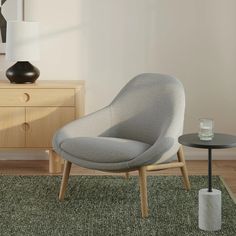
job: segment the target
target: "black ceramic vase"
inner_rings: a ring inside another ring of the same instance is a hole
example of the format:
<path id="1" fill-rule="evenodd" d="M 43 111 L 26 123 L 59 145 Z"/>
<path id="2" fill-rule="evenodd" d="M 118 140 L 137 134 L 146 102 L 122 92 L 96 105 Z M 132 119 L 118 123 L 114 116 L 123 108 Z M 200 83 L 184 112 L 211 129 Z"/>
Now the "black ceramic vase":
<path id="1" fill-rule="evenodd" d="M 39 69 L 34 66 L 29 62 L 25 61 L 20 61 L 15 64 L 6 71 L 6 75 L 8 79 L 9 79 L 11 83 L 19 84 L 28 83 L 34 83 L 37 79 L 39 77 L 40 73 Z"/>

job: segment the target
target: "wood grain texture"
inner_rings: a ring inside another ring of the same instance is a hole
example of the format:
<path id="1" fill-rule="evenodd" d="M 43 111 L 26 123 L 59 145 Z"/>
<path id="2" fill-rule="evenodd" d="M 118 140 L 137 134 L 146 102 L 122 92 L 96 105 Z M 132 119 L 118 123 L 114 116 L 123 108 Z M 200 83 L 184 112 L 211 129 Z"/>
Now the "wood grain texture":
<path id="1" fill-rule="evenodd" d="M 186 165 L 184 154 L 182 146 L 181 145 L 177 153 L 177 157 L 179 162 L 184 164 L 181 168 L 180 167 L 181 171 L 183 177 L 183 180 L 186 190 L 190 190 L 190 183 L 188 175 L 188 171 Z"/>
<path id="2" fill-rule="evenodd" d="M 53 136 L 57 130 L 66 124 L 75 119 L 75 108 L 71 107 L 27 107 L 26 110 L 26 122 L 29 126 L 26 132 L 26 147 L 52 147 L 52 140 Z"/>
<path id="3" fill-rule="evenodd" d="M 60 188 L 59 196 L 59 200 L 62 201 L 64 200 L 64 196 L 66 191 L 67 186 L 70 173 L 72 163 L 68 161 L 65 161 L 63 173 L 63 175 Z"/>
<path id="4" fill-rule="evenodd" d="M 17 106 L 22 106 L 26 107 L 31 106 L 48 106 L 46 107 L 53 106 L 73 106 L 75 105 L 74 96 L 75 92 L 74 89 L 54 89 L 50 88 L 46 89 L 30 89 L 26 87 L 27 88 L 11 89 L 0 89 L 0 106 L 5 106 L 7 107 L 12 106 L 16 107 Z"/>
<path id="5" fill-rule="evenodd" d="M 0 80 L 0 150 L 6 150 L 12 148 L 43 148 L 47 150 L 51 149 L 52 145 L 52 138 L 56 131 L 66 124 L 84 115 L 84 81 L 71 81 L 67 80 L 63 81 L 54 81 L 56 80 L 46 81 L 40 80 L 33 84 L 12 84 L 5 80 Z M 50 160 L 49 167 L 50 173 L 56 173 L 60 170 L 58 163 L 61 161 L 53 155 L 52 150 L 50 150 Z"/>
<path id="6" fill-rule="evenodd" d="M 49 173 L 61 173 L 62 168 L 62 164 L 61 166 L 62 162 L 60 156 L 57 155 L 57 154 L 54 150 L 50 150 L 49 153 Z"/>
<path id="7" fill-rule="evenodd" d="M 16 108 L 0 107 L 0 147 L 12 147 L 10 146 L 17 147 L 24 147 L 25 145 L 25 109 L 20 107 Z"/>
<path id="8" fill-rule="evenodd" d="M 179 168 L 184 166 L 184 163 L 180 162 L 171 162 L 173 163 L 159 164 L 151 165 L 147 166 L 147 170 L 150 171 L 162 170 L 170 168 Z"/>
<path id="9" fill-rule="evenodd" d="M 0 161 L 0 174 L 5 175 L 48 175 L 48 161 L 31 161 Z M 236 161 L 232 160 L 222 161 L 224 160 L 216 160 L 218 161 L 213 161 L 212 165 L 213 171 L 213 175 L 218 175 L 222 176 L 236 197 Z M 201 161 L 186 161 L 187 168 L 190 175 L 207 175 L 207 161 Z M 93 170 L 86 169 L 72 164 L 70 175 L 113 175 L 124 176 L 124 173 L 109 173 Z M 147 175 L 181 175 L 181 172 L 179 168 L 174 169 L 169 169 L 165 170 L 148 172 Z M 131 176 L 138 175 L 138 171 L 132 171 L 134 172 L 129 172 Z"/>
<path id="10" fill-rule="evenodd" d="M 22 89 L 29 88 L 37 89 L 46 88 L 60 88 L 64 89 L 69 88 L 75 88 L 84 87 L 85 83 L 85 81 L 81 80 L 43 80 L 41 79 L 32 84 L 11 84 L 8 80 L 7 78 L 0 78 L 0 89 L 4 89 L 8 88 L 13 89 L 17 89 L 24 88 Z"/>
<path id="11" fill-rule="evenodd" d="M 85 89 L 84 87 L 80 87 L 75 89 L 75 101 L 76 113 L 76 117 L 77 119 L 83 116 L 84 116 L 85 112 Z"/>
<path id="12" fill-rule="evenodd" d="M 147 180 L 146 167 L 144 166 L 139 169 L 139 179 L 140 193 L 141 209 L 142 217 L 144 218 L 148 217 L 148 204 L 147 187 Z"/>

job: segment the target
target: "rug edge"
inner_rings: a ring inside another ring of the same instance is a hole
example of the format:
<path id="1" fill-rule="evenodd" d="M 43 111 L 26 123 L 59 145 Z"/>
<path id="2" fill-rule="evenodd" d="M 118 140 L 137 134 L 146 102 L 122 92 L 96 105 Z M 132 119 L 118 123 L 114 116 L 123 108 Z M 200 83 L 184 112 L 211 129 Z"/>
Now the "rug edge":
<path id="1" fill-rule="evenodd" d="M 232 191 L 229 186 L 224 179 L 224 177 L 220 176 L 219 177 L 226 189 L 234 203 L 236 204 L 236 197 Z"/>

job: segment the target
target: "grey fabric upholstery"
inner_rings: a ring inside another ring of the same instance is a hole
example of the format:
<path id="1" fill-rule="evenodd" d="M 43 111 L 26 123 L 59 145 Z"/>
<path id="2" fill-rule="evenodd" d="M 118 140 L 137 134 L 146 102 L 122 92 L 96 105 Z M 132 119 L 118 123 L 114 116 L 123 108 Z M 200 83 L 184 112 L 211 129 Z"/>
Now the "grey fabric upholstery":
<path id="1" fill-rule="evenodd" d="M 62 149 L 69 154 L 83 160 L 99 163 L 117 163 L 126 161 L 131 160 L 142 153 L 150 147 L 150 145 L 137 141 L 132 140 L 115 138 L 107 137 L 81 137 L 75 138 L 65 140 L 61 145 Z"/>
<path id="2" fill-rule="evenodd" d="M 178 151 L 179 145 L 177 140 L 178 136 L 182 134 L 185 104 L 185 99 L 184 90 L 182 84 L 176 79 L 167 75 L 146 73 L 139 75 L 130 81 L 120 92 L 110 105 L 96 112 L 68 124 L 61 129 L 54 135 L 53 142 L 54 149 L 65 159 L 84 167 L 101 170 L 114 171 L 135 169 L 141 166 L 156 163 L 160 163 L 168 161 Z M 119 139 L 125 139 L 126 143 L 122 147 L 117 144 Z"/>

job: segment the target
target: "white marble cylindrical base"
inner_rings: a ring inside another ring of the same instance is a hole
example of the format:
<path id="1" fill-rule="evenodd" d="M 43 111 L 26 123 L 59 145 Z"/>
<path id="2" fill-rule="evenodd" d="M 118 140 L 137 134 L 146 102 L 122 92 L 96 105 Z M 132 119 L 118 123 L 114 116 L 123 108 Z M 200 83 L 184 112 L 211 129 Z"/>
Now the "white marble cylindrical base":
<path id="1" fill-rule="evenodd" d="M 212 189 L 212 192 L 208 192 L 208 189 L 201 189 L 199 192 L 199 228 L 203 230 L 210 231 L 216 231 L 221 229 L 221 192 L 220 190 Z"/>

